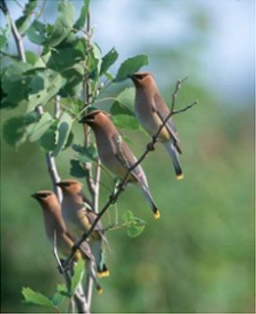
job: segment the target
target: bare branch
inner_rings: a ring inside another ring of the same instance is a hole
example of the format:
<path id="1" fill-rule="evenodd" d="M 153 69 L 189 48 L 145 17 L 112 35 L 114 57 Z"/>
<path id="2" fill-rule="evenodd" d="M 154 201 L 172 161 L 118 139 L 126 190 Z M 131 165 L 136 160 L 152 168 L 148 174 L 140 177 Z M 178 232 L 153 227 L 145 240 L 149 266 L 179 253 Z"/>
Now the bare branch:
<path id="1" fill-rule="evenodd" d="M 54 110 L 54 115 L 57 120 L 60 116 L 61 112 L 61 107 L 60 96 L 58 95 L 57 94 L 56 98 Z"/>
<path id="2" fill-rule="evenodd" d="M 17 49 L 19 58 L 21 61 L 26 62 L 26 58 L 23 43 L 22 38 L 18 31 L 18 30 L 15 23 L 12 19 L 7 6 L 5 0 L 2 0 L 0 7 L 6 17 L 9 21 L 11 26 L 11 29 L 14 39 Z"/>
<path id="3" fill-rule="evenodd" d="M 93 283 L 93 279 L 91 275 L 92 269 L 93 269 L 93 265 L 92 262 L 88 262 L 87 267 L 87 275 L 85 287 L 85 294 L 86 300 L 87 312 L 85 313 L 90 313 L 91 303 L 92 299 Z"/>
<path id="4" fill-rule="evenodd" d="M 44 0 L 44 1 L 39 12 L 37 16 L 37 19 L 39 19 L 43 13 L 43 11 L 44 11 L 47 0 Z"/>
<path id="5" fill-rule="evenodd" d="M 94 207 L 94 210 L 97 214 L 99 210 L 99 196 L 100 184 L 101 168 L 101 164 L 100 159 L 98 159 L 95 172 L 94 187 L 93 203 Z"/>
<path id="6" fill-rule="evenodd" d="M 98 207 L 98 190 L 99 184 L 98 182 L 94 182 L 92 172 L 92 162 L 85 162 L 85 168 L 88 172 L 87 181 L 88 188 L 91 195 L 93 206 L 93 211 Z M 93 265 L 90 261 L 87 264 L 87 275 L 85 287 L 84 292 L 85 290 L 85 295 L 86 301 L 84 304 L 86 311 L 85 313 L 90 313 L 93 287 L 93 279 L 91 274 L 92 272 Z M 84 78 L 83 85 L 84 107 L 85 111 L 90 101 L 90 90 L 89 77 L 87 73 Z M 90 129 L 88 125 L 84 125 L 84 146 L 89 148 L 90 142 Z M 87 25 L 86 29 L 87 33 L 87 37 L 89 44 L 87 49 L 90 49 L 91 33 L 91 24 L 90 13 L 88 10 L 87 17 Z M 99 167 L 97 165 L 96 174 Z"/>
<path id="7" fill-rule="evenodd" d="M 19 57 L 16 55 L 11 54 L 6 52 L 2 50 L 0 50 L 0 53 L 5 56 L 13 59 L 19 60 Z"/>
<path id="8" fill-rule="evenodd" d="M 176 100 L 178 92 L 182 84 L 188 77 L 186 77 L 181 80 L 179 80 L 177 81 L 175 89 L 172 95 L 172 99 L 171 112 L 173 112 L 175 107 Z"/>
<path id="9" fill-rule="evenodd" d="M 48 171 L 50 175 L 52 181 L 53 189 L 58 198 L 58 199 L 61 204 L 62 198 L 62 192 L 60 188 L 55 184 L 58 183 L 60 181 L 60 177 L 58 173 L 55 161 L 55 159 L 52 155 L 52 152 L 48 152 L 45 156 L 46 160 L 46 163 L 48 167 Z M 36 109 L 39 115 L 42 115 L 44 111 L 43 112 L 43 108 L 40 104 Z M 59 114 L 58 109 L 57 110 L 58 106 L 56 103 L 55 111 L 55 115 L 57 112 L 57 116 Z"/>
<path id="10" fill-rule="evenodd" d="M 19 2 L 18 0 L 14 0 L 14 1 L 23 11 L 24 8 Z"/>

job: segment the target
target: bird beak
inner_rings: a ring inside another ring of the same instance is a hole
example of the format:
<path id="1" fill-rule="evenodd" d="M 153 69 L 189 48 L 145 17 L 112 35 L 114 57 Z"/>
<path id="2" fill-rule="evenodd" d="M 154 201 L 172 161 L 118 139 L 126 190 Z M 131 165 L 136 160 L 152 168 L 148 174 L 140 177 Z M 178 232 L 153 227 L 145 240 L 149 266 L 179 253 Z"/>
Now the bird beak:
<path id="1" fill-rule="evenodd" d="M 61 182 L 57 182 L 56 184 L 55 182 L 55 185 L 61 187 L 62 185 L 62 183 Z"/>
<path id="2" fill-rule="evenodd" d="M 94 119 L 86 116 L 84 117 L 78 121 L 80 123 L 87 124 L 94 121 Z"/>
<path id="3" fill-rule="evenodd" d="M 135 74 L 131 74 L 133 75 L 128 75 L 128 79 L 129 77 L 133 82 L 137 82 L 138 81 Z"/>
<path id="4" fill-rule="evenodd" d="M 35 193 L 30 195 L 32 196 L 30 197 L 37 199 L 37 194 Z"/>

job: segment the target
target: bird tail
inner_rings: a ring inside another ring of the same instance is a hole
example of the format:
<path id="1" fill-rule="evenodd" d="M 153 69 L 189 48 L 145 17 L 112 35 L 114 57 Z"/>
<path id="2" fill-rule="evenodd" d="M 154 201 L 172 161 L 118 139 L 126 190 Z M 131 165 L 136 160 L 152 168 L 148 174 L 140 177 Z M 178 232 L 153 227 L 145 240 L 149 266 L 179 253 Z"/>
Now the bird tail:
<path id="1" fill-rule="evenodd" d="M 101 239 L 99 240 L 94 240 L 91 245 L 91 249 L 96 261 L 96 265 L 97 269 L 98 277 L 101 278 L 109 276 L 109 271 L 105 263 L 105 252 L 103 247 L 102 246 L 102 241 Z"/>
<path id="2" fill-rule="evenodd" d="M 164 143 L 165 147 L 167 150 L 169 154 L 172 159 L 173 164 L 176 176 L 177 179 L 180 180 L 184 178 L 184 176 L 179 159 L 177 149 L 173 140 L 169 140 L 171 141 Z"/>
<path id="3" fill-rule="evenodd" d="M 156 219 L 160 218 L 160 213 L 156 206 L 154 202 L 151 194 L 148 187 L 143 184 L 141 185 L 143 194 L 150 205 L 154 215 L 155 220 Z"/>

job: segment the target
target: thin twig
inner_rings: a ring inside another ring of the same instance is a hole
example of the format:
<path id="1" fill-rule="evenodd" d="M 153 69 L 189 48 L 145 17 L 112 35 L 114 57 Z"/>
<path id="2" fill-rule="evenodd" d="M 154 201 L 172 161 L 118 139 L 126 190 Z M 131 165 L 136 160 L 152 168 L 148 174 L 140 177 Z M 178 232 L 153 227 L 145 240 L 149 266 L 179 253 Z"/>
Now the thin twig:
<path id="1" fill-rule="evenodd" d="M 97 163 L 95 173 L 94 186 L 95 186 L 94 190 L 93 201 L 94 209 L 95 213 L 98 213 L 99 209 L 99 195 L 100 185 L 101 167 L 101 163 L 99 158 L 97 161 Z"/>
<path id="2" fill-rule="evenodd" d="M 171 112 L 175 111 L 174 110 L 175 105 L 178 92 L 182 84 L 188 77 L 183 78 L 182 80 L 178 80 L 176 84 L 175 89 L 172 95 L 172 101 Z"/>
<path id="3" fill-rule="evenodd" d="M 114 223 L 110 225 L 103 230 L 101 230 L 105 232 L 109 231 L 119 229 L 126 226 L 127 225 L 126 221 L 125 223 L 121 223 L 119 224 Z"/>
<path id="4" fill-rule="evenodd" d="M 13 55 L 2 50 L 0 50 L 0 53 L 7 57 L 12 58 L 10 59 L 15 59 L 19 60 L 19 57 L 17 55 Z"/>
<path id="5" fill-rule="evenodd" d="M 92 269 L 93 271 L 94 264 L 91 260 L 87 265 L 87 274 L 85 288 L 85 290 L 86 306 L 87 310 L 86 313 L 90 313 L 91 303 L 92 299 L 93 283 L 93 279 L 91 275 Z"/>
<path id="6" fill-rule="evenodd" d="M 15 3 L 23 10 L 24 10 L 24 7 L 17 1 L 19 0 L 14 0 Z"/>
<path id="7" fill-rule="evenodd" d="M 12 18 L 11 19 L 10 13 L 5 0 L 2 0 L 1 4 L 0 2 L 0 7 L 6 17 L 9 21 L 11 26 L 11 29 L 16 46 L 18 53 L 19 59 L 24 62 L 26 62 L 26 58 L 24 48 L 22 39 L 21 35 L 20 35 L 15 23 Z"/>
<path id="8" fill-rule="evenodd" d="M 49 174 L 51 178 L 54 191 L 57 196 L 60 203 L 62 202 L 62 192 L 60 188 L 55 184 L 58 183 L 60 181 L 60 177 L 58 173 L 55 161 L 55 159 L 52 155 L 52 152 L 49 152 L 45 154 L 46 162 L 48 169 Z M 43 107 L 40 105 L 36 107 L 36 111 L 37 111 L 39 115 L 43 115 Z M 58 116 L 59 112 L 58 101 L 56 101 L 55 112 Z"/>
<path id="9" fill-rule="evenodd" d="M 56 119 L 59 119 L 61 114 L 61 104 L 60 99 L 61 99 L 59 95 L 57 95 L 56 98 L 54 110 L 54 115 Z"/>
<path id="10" fill-rule="evenodd" d="M 93 178 L 92 169 L 92 162 L 86 162 L 85 167 L 88 171 L 87 182 L 88 188 L 90 192 L 93 205 L 92 211 L 99 206 L 95 203 L 98 198 L 97 193 L 99 182 L 94 182 Z M 91 275 L 91 270 L 94 266 L 94 262 L 87 263 L 87 275 L 85 287 L 86 307 L 88 314 L 91 312 L 91 305 L 93 286 L 93 279 Z M 90 90 L 89 77 L 89 73 L 86 73 L 83 83 L 84 106 L 85 111 L 90 101 Z M 86 30 L 88 35 L 87 36 L 88 44 L 87 51 L 88 55 L 91 48 L 91 35 L 92 37 L 91 28 L 91 23 L 90 12 L 88 9 L 87 17 L 87 21 Z M 91 135 L 89 126 L 84 125 L 84 146 L 89 148 L 90 142 L 90 137 Z M 96 165 L 96 172 L 99 167 Z"/>
<path id="11" fill-rule="evenodd" d="M 115 203 L 119 197 L 120 194 L 125 190 L 127 183 L 129 177 L 131 173 L 146 157 L 150 152 L 154 150 L 160 134 L 163 128 L 164 128 L 168 121 L 173 115 L 181 113 L 191 108 L 199 102 L 195 101 L 191 104 L 190 104 L 179 110 L 174 110 L 175 106 L 176 96 L 174 96 L 172 102 L 171 111 L 162 123 L 155 135 L 152 136 L 152 140 L 148 143 L 145 150 L 139 159 L 127 170 L 126 174 L 119 184 L 117 189 L 113 191 L 108 200 L 104 205 L 98 214 L 96 218 L 88 231 L 83 233 L 82 237 L 76 243 L 71 250 L 71 252 L 65 262 L 65 266 L 68 266 L 70 261 L 72 258 L 75 252 L 80 246 L 91 234 L 99 221 L 111 204 Z M 180 89 L 181 83 L 185 80 L 179 80 L 176 85 L 175 92 L 174 90 L 174 95 L 177 94 L 179 87 Z"/>
<path id="12" fill-rule="evenodd" d="M 44 1 L 38 14 L 37 15 L 37 19 L 39 19 L 43 13 L 43 11 L 44 11 L 47 0 L 44 0 Z"/>

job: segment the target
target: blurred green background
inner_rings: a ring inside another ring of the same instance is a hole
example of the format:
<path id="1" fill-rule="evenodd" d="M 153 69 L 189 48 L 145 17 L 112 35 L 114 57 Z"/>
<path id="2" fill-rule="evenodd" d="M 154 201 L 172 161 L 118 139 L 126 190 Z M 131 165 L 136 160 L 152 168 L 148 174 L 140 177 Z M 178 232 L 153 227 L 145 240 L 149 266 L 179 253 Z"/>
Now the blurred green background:
<path id="1" fill-rule="evenodd" d="M 120 215 L 127 209 L 148 222 L 142 235 L 134 239 L 128 237 L 124 228 L 108 233 L 111 250 L 107 255 L 111 276 L 101 281 L 106 293 L 100 296 L 95 293 L 93 299 L 92 312 L 254 312 L 254 89 L 254 26 L 253 1 L 188 1 L 156 1 L 144 0 L 136 1 L 98 0 L 91 3 L 92 23 L 96 25 L 95 39 L 106 53 L 113 45 L 120 53 L 120 62 L 127 57 L 141 53 L 149 54 L 150 63 L 146 70 L 153 72 L 165 99 L 169 103 L 176 80 L 188 75 L 189 79 L 184 83 L 178 97 L 178 108 L 198 98 L 200 104 L 189 111 L 174 118 L 182 142 L 183 152 L 182 160 L 185 176 L 183 182 L 176 181 L 170 161 L 163 147 L 159 145 L 154 153 L 149 155 L 143 164 L 154 198 L 161 211 L 161 219 L 155 221 L 139 190 L 131 187 L 121 196 L 118 204 Z M 1 290 L 2 312 L 43 312 L 42 308 L 21 304 L 21 288 L 29 286 L 50 296 L 58 283 L 63 281 L 58 273 L 55 261 L 45 235 L 40 207 L 29 195 L 37 190 L 51 187 L 43 155 L 35 144 L 26 143 L 16 151 L 5 143 L 1 137 Z M 142 133 L 122 132 L 131 138 L 136 138 L 131 146 L 137 156 L 141 154 L 150 138 Z M 69 149 L 56 159 L 62 178 L 69 178 L 69 159 L 75 154 Z M 48 1 L 43 19 L 53 21 L 57 1 Z M 16 112 L 1 111 L 1 125 L 10 117 L 23 111 L 20 107 Z M 14 1 L 7 1 L 14 16 L 19 16 L 21 10 Z M 82 143 L 82 131 L 78 125 L 76 129 L 75 143 Z M 102 187 L 101 204 L 107 199 L 108 192 Z M 74 0 L 78 12 L 83 1 Z M 126 81 L 124 85 L 132 87 L 131 82 Z"/>

